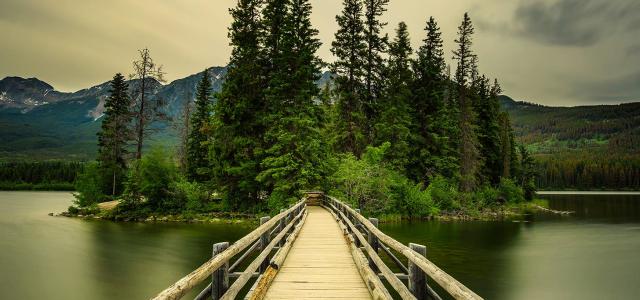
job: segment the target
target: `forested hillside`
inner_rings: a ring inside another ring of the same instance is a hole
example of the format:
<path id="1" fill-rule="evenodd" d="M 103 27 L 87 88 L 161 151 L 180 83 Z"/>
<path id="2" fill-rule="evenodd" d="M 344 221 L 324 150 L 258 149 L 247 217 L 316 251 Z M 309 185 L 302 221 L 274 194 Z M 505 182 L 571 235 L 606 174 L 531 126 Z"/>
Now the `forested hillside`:
<path id="1" fill-rule="evenodd" d="M 517 102 L 506 96 L 501 96 L 501 103 L 511 116 L 515 134 L 519 142 L 525 144 L 537 159 L 539 166 L 538 186 L 545 189 L 640 189 L 640 103 L 631 103 L 627 104 L 569 107 L 551 107 L 523 102 Z"/>

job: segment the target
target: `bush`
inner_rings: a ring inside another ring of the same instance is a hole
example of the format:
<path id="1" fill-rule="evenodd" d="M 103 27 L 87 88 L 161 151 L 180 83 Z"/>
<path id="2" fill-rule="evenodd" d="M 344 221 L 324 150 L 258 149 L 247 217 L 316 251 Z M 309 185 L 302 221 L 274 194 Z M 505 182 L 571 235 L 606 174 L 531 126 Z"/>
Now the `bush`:
<path id="1" fill-rule="evenodd" d="M 500 196 L 504 198 L 507 201 L 511 203 L 519 203 L 525 201 L 523 189 L 519 187 L 510 179 L 502 178 L 499 185 L 499 190 Z"/>
<path id="2" fill-rule="evenodd" d="M 130 170 L 125 190 L 125 200 L 127 206 L 135 206 L 144 203 L 144 205 L 156 211 L 172 211 L 184 208 L 185 202 L 183 198 L 177 198 L 172 191 L 173 184 L 178 178 L 178 173 L 177 168 L 169 155 L 161 148 L 154 148 L 133 166 Z"/>
<path id="3" fill-rule="evenodd" d="M 426 191 L 430 196 L 434 204 L 439 208 L 443 210 L 448 210 L 448 211 L 460 209 L 459 195 L 458 191 L 457 184 L 452 180 L 447 179 L 441 176 L 435 176 L 431 181 L 431 182 L 427 188 Z"/>
<path id="4" fill-rule="evenodd" d="M 75 187 L 77 192 L 73 194 L 75 198 L 74 204 L 81 208 L 85 207 L 89 207 L 105 200 L 106 198 L 102 191 L 102 178 L 98 164 L 95 161 L 90 163 L 87 163 L 82 173 L 80 173 L 76 181 Z"/>
<path id="5" fill-rule="evenodd" d="M 174 183 L 172 188 L 174 195 L 176 199 L 181 199 L 185 204 L 185 210 L 193 212 L 198 212 L 205 211 L 209 196 L 207 189 L 200 184 L 196 182 L 190 182 L 184 178 L 180 178 L 177 182 Z"/>
<path id="6" fill-rule="evenodd" d="M 414 217 L 422 218 L 437 214 L 439 210 L 434 203 L 429 192 L 423 191 L 420 185 L 413 184 L 408 180 L 403 180 L 402 182 L 393 185 L 391 189 L 394 200 L 396 204 L 397 211 L 410 218 L 416 218 Z"/>

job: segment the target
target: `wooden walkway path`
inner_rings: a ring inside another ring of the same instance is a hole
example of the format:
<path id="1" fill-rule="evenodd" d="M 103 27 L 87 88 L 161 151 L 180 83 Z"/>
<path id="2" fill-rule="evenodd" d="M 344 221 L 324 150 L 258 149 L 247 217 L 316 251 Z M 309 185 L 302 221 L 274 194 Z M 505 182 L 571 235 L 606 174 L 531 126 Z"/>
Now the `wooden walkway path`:
<path id="1" fill-rule="evenodd" d="M 455 300 L 483 300 L 479 296 L 427 259 L 425 246 L 411 243 L 407 246 L 388 236 L 378 229 L 378 219 L 363 217 L 359 211 L 334 198 L 319 192 L 308 192 L 307 197 L 272 217 L 266 216 L 261 218 L 259 227 L 234 243 L 220 242 L 213 245 L 212 258 L 155 296 L 152 300 L 173 300 L 180 299 L 207 279 L 211 282 L 194 299 L 232 300 L 237 299 L 255 300 L 268 299 L 363 299 L 392 300 L 394 295 L 404 300 L 442 299 L 429 284 L 437 284 Z M 252 257 L 252 261 L 247 265 L 245 261 Z M 252 287 L 247 286 L 256 277 Z M 381 256 L 388 258 L 386 263 Z"/>
<path id="2" fill-rule="evenodd" d="M 327 210 L 317 206 L 311 206 L 307 208 L 308 214 L 306 221 L 266 295 L 266 299 L 371 299 L 369 292 L 354 262 L 349 248 L 341 230 L 334 218 Z"/>

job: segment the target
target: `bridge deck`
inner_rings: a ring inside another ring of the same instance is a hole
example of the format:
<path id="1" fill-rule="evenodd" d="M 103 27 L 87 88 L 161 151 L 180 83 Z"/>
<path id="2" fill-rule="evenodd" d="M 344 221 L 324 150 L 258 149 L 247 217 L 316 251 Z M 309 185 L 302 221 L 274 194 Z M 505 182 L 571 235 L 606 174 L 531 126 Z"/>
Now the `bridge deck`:
<path id="1" fill-rule="evenodd" d="M 357 269 L 350 252 L 349 248 L 337 223 L 331 214 L 323 208 L 315 206 L 309 206 L 307 219 L 277 275 L 266 294 L 266 299 L 368 299 L 372 299 L 366 286 Z"/>

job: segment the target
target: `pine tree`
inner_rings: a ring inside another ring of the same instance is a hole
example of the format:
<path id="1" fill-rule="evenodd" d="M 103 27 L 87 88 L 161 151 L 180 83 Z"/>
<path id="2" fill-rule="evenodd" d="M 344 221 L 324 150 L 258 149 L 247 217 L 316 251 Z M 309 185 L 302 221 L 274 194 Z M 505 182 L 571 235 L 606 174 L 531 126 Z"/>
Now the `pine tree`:
<path id="1" fill-rule="evenodd" d="M 187 177 L 191 180 L 202 182 L 209 180 L 207 175 L 208 159 L 208 137 L 203 130 L 210 120 L 212 107 L 211 96 L 212 91 L 209 71 L 205 70 L 198 85 L 195 103 L 195 111 L 191 118 L 191 127 L 189 131 L 187 147 Z"/>
<path id="2" fill-rule="evenodd" d="M 459 108 L 460 144 L 459 142 L 460 160 L 460 190 L 464 192 L 470 192 L 474 190 L 477 184 L 477 174 L 480 166 L 481 158 L 479 154 L 477 137 L 475 125 L 476 118 L 472 100 L 473 94 L 471 90 L 471 85 L 477 76 L 477 57 L 471 50 L 474 28 L 470 18 L 466 12 L 462 22 L 458 29 L 458 37 L 455 41 L 458 47 L 453 52 L 453 59 L 457 61 L 457 67 L 455 77 L 457 88 L 457 96 Z"/>
<path id="3" fill-rule="evenodd" d="M 130 75 L 131 79 L 135 80 L 132 90 L 132 98 L 135 102 L 134 114 L 136 151 L 136 160 L 141 158 L 145 139 L 153 130 L 150 126 L 153 122 L 169 120 L 167 114 L 163 111 L 166 105 L 165 101 L 154 94 L 158 86 L 165 81 L 162 66 L 158 66 L 151 57 L 149 49 L 145 49 L 139 50 L 140 59 L 133 62 L 134 68 L 134 73 Z"/>
<path id="4" fill-rule="evenodd" d="M 98 142 L 99 150 L 98 157 L 99 165 L 105 185 L 105 194 L 114 196 L 120 194 L 122 190 L 122 183 L 126 173 L 127 164 L 126 159 L 127 151 L 126 146 L 131 137 L 129 125 L 131 117 L 129 110 L 131 104 L 128 94 L 129 87 L 122 74 L 118 73 L 113 78 L 111 82 L 111 88 L 109 97 L 105 100 L 105 110 L 100 132 L 98 134 Z"/>
<path id="5" fill-rule="evenodd" d="M 433 17 L 430 17 L 425 27 L 426 35 L 422 45 L 417 52 L 417 58 L 413 64 L 414 79 L 412 85 L 412 93 L 411 106 L 413 111 L 412 124 L 412 155 L 413 159 L 407 170 L 409 177 L 417 181 L 427 184 L 430 177 L 440 174 L 449 177 L 453 176 L 452 170 L 457 169 L 457 147 L 454 143 L 457 130 L 457 122 L 451 101 L 447 101 L 449 86 L 449 80 L 445 71 L 446 66 L 444 58 L 443 43 L 439 26 Z"/>
<path id="6" fill-rule="evenodd" d="M 481 76 L 478 83 L 477 95 L 475 98 L 474 108 L 477 113 L 479 152 L 483 159 L 482 176 L 488 183 L 495 185 L 499 184 L 502 171 L 501 167 L 500 150 L 501 145 L 500 140 L 500 127 L 499 122 L 500 108 L 498 100 L 498 96 L 501 90 L 496 79 L 492 87 L 489 81 L 485 76 Z"/>
<path id="7" fill-rule="evenodd" d="M 380 116 L 376 123 L 375 131 L 376 133 L 376 144 L 382 145 L 385 142 L 390 142 L 391 146 L 387 154 L 387 158 L 395 168 L 404 172 L 409 161 L 411 125 L 411 110 L 409 104 L 411 97 L 411 90 L 410 85 L 412 82 L 411 57 L 412 51 L 407 26 L 404 22 L 400 22 L 396 31 L 396 36 L 389 48 L 389 63 L 386 71 L 387 81 L 384 97 L 380 98 Z"/>
<path id="8" fill-rule="evenodd" d="M 364 35 L 366 46 L 365 56 L 363 61 L 365 90 L 363 92 L 363 109 L 366 119 L 371 120 L 376 120 L 379 116 L 381 110 L 379 101 L 382 96 L 385 83 L 384 82 L 385 62 L 383 56 L 387 51 L 388 39 L 386 35 L 382 35 L 382 31 L 387 24 L 380 21 L 380 17 L 386 12 L 389 0 L 363 0 L 365 12 L 364 13 Z M 367 126 L 365 129 L 368 141 L 371 141 L 374 134 L 373 126 Z"/>
<path id="9" fill-rule="evenodd" d="M 324 142 L 321 135 L 318 114 L 320 108 L 313 104 L 320 90 L 314 82 L 319 79 L 321 60 L 315 55 L 321 44 L 317 37 L 318 31 L 312 27 L 310 19 L 312 8 L 308 0 L 291 0 L 290 13 L 286 15 L 284 32 L 282 36 L 280 53 L 275 53 L 276 66 L 273 71 L 267 88 L 268 92 L 269 113 L 267 117 L 270 125 L 265 135 L 269 147 L 265 151 L 265 157 L 261 163 L 262 171 L 257 178 L 272 191 L 269 204 L 272 208 L 284 207 L 289 202 L 299 199 L 302 188 L 310 188 L 318 184 L 323 174 L 323 165 L 326 161 L 325 156 Z"/>
<path id="10" fill-rule="evenodd" d="M 500 133 L 500 162 L 501 178 L 513 178 L 516 174 L 515 168 L 517 167 L 517 155 L 515 145 L 513 129 L 511 126 L 509 115 L 508 112 L 501 112 L 499 117 Z"/>
<path id="11" fill-rule="evenodd" d="M 220 93 L 216 96 L 218 100 L 214 108 L 214 116 L 212 124 L 212 145 L 210 149 L 210 157 L 212 164 L 212 175 L 215 183 L 224 194 L 224 201 L 230 209 L 246 209 L 257 204 L 261 198 L 262 188 L 256 178 L 260 171 L 260 165 L 265 125 L 259 116 L 265 111 L 263 66 L 255 61 L 261 56 L 260 41 L 262 23 L 260 17 L 261 0 L 239 0 L 237 6 L 230 10 L 233 19 L 229 35 L 233 47 L 225 82 Z"/>
<path id="12" fill-rule="evenodd" d="M 367 120 L 363 112 L 364 107 L 362 97 L 364 87 L 362 81 L 364 75 L 363 68 L 367 46 L 365 42 L 364 27 L 362 20 L 362 4 L 360 0 L 343 0 L 343 9 L 340 15 L 336 16 L 336 20 L 339 27 L 332 45 L 331 51 L 337 60 L 332 64 L 331 69 L 335 76 L 335 91 L 337 104 L 338 117 L 336 121 L 336 137 L 332 142 L 337 150 L 341 152 L 351 152 L 357 156 L 361 155 L 366 144 L 366 136 Z"/>

